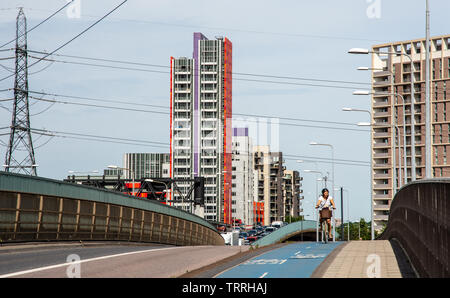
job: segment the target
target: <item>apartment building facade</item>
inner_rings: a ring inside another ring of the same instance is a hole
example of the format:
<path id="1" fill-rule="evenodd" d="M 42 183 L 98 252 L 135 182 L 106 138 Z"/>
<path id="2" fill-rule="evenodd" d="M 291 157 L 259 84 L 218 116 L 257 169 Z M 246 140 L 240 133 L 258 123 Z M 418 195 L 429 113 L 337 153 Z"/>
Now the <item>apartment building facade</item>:
<path id="1" fill-rule="evenodd" d="M 228 39 L 219 37 L 214 40 L 208 40 L 203 34 L 196 32 L 193 39 L 193 58 L 170 58 L 170 177 L 181 179 L 192 179 L 200 176 L 205 178 L 205 199 L 204 218 L 210 221 L 231 223 L 231 178 L 232 158 L 231 154 L 232 122 L 232 44 Z M 178 201 L 187 194 L 190 184 L 178 182 L 179 192 L 171 191 L 171 198 Z M 190 204 L 175 202 L 175 206 L 188 210 Z"/>
<path id="2" fill-rule="evenodd" d="M 132 175 L 134 174 L 134 179 L 140 179 L 148 177 L 151 178 L 164 178 L 169 177 L 170 156 L 169 153 L 125 153 L 123 157 L 123 171 L 125 179 L 133 179 Z"/>
<path id="3" fill-rule="evenodd" d="M 254 167 L 256 171 L 255 182 L 255 186 L 257 190 L 255 193 L 255 222 L 264 225 L 269 225 L 274 221 L 284 221 L 283 178 L 285 168 L 283 164 L 283 159 L 282 152 L 271 152 L 269 146 L 254 146 L 253 151 Z"/>
<path id="4" fill-rule="evenodd" d="M 426 39 L 421 39 L 402 41 L 372 46 L 372 88 L 374 93 L 372 97 L 372 163 L 373 167 L 372 194 L 374 228 L 379 231 L 387 223 L 390 206 L 396 192 L 401 186 L 412 180 L 425 178 L 425 133 L 426 129 L 425 118 L 425 96 L 426 88 L 425 75 Z M 432 177 L 450 177 L 450 164 L 447 157 L 450 152 L 450 95 L 450 35 L 431 37 L 429 65 L 430 69 L 430 93 L 431 149 L 431 157 Z M 404 54 L 381 54 L 386 52 Z M 411 80 L 413 80 L 413 90 L 411 90 Z M 412 150 L 412 140 L 414 140 L 414 150 Z M 412 106 L 412 94 L 415 100 Z M 412 162 L 415 161 L 415 173 Z"/>
<path id="5" fill-rule="evenodd" d="M 253 147 L 252 140 L 249 136 L 248 132 L 248 128 L 233 128 L 232 149 L 232 219 L 240 219 L 247 226 L 254 226 L 254 212 L 253 208 L 254 196 L 254 184 L 255 168 L 254 170 L 252 151 Z"/>
<path id="6" fill-rule="evenodd" d="M 283 206 L 284 210 L 283 212 L 285 221 L 288 217 L 292 218 L 297 217 L 301 215 L 303 211 L 302 205 L 302 201 L 303 196 L 300 194 L 303 192 L 301 188 L 302 185 L 301 182 L 304 179 L 300 175 L 298 171 L 292 170 L 285 170 L 283 178 Z"/>

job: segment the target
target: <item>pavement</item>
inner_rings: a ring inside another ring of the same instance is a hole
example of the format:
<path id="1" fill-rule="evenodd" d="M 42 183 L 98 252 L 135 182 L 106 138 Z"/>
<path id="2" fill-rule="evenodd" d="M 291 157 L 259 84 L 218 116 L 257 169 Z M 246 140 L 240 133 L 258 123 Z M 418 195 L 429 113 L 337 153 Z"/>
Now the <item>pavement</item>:
<path id="1" fill-rule="evenodd" d="M 394 241 L 375 240 L 371 241 L 331 242 L 327 244 L 316 242 L 281 243 L 252 250 L 249 246 L 185 246 L 181 247 L 162 245 L 113 245 L 109 243 L 93 243 L 89 245 L 77 243 L 67 244 L 45 244 L 11 245 L 0 247 L 0 277 L 41 277 L 45 278 L 76 277 L 98 278 L 109 277 L 114 278 L 119 277 L 170 278 L 174 277 L 227 278 L 357 278 L 377 277 L 386 278 L 417 277 L 398 243 Z"/>
<path id="2" fill-rule="evenodd" d="M 220 273 L 215 276 L 217 278 L 307 278 L 311 276 L 317 268 L 331 252 L 344 243 L 342 242 L 329 242 L 327 245 L 319 242 L 296 242 L 268 251 Z"/>
<path id="3" fill-rule="evenodd" d="M 334 252 L 329 259 L 324 261 L 312 277 L 333 278 L 411 278 L 416 277 L 414 271 L 407 258 L 403 253 L 401 249 L 395 242 L 391 242 L 387 240 L 377 240 L 373 241 L 350 241 Z"/>
<path id="4" fill-rule="evenodd" d="M 129 278 L 139 277 L 144 278 L 168 278 L 180 276 L 190 271 L 204 267 L 248 250 L 249 246 L 185 246 L 181 247 L 171 246 L 148 247 L 138 246 L 136 248 L 128 247 L 119 251 L 116 247 L 112 250 L 111 246 L 104 246 L 96 247 L 94 252 L 94 247 L 54 247 L 50 249 L 48 247 L 27 249 L 23 246 L 14 251 L 14 247 L 10 246 L 7 251 L 0 252 L 0 261 L 3 256 L 5 268 L 9 266 L 8 272 L 2 272 L 0 278 L 4 277 L 47 278 L 77 277 L 96 278 L 115 278 L 120 277 Z M 18 264 L 22 267 L 14 268 L 10 267 Z M 51 258 L 51 255 L 58 256 L 58 258 Z M 39 264 L 35 262 L 41 260 Z"/>

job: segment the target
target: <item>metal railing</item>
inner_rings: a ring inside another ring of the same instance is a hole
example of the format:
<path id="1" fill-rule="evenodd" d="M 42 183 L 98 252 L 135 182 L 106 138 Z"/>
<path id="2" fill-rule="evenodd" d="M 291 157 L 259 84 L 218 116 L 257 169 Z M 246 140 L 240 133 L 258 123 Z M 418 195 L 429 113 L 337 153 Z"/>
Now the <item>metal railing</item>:
<path id="1" fill-rule="evenodd" d="M 0 172 L 0 242 L 46 241 L 79 240 L 104 240 L 148 242 L 177 245 L 223 245 L 224 241 L 213 225 L 197 216 L 163 204 L 110 191 L 48 179 L 23 175 Z"/>
<path id="2" fill-rule="evenodd" d="M 393 239 L 397 239 L 407 254 L 418 275 L 422 277 L 450 277 L 450 261 L 449 257 L 450 237 L 450 222 L 449 218 L 450 214 L 450 179 L 425 179 L 416 181 L 408 184 L 401 188 L 393 200 L 391 206 L 388 224 L 386 229 L 379 238 L 384 240 Z"/>

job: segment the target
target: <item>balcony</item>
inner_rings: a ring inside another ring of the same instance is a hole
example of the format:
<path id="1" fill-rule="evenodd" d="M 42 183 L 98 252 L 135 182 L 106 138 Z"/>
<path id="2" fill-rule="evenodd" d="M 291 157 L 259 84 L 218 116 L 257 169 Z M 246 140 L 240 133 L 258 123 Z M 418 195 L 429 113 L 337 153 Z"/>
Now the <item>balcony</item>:
<path id="1" fill-rule="evenodd" d="M 372 155 L 374 156 L 372 157 L 377 158 L 387 158 L 391 157 L 389 153 L 376 153 Z"/>
<path id="2" fill-rule="evenodd" d="M 375 102 L 373 105 L 373 107 L 386 107 L 390 106 L 390 105 L 389 101 L 377 101 L 379 102 Z"/>
<path id="3" fill-rule="evenodd" d="M 374 178 L 376 179 L 391 178 L 391 175 L 389 174 L 374 174 Z"/>
<path id="4" fill-rule="evenodd" d="M 377 211 L 377 210 L 380 211 L 386 211 L 390 210 L 390 206 L 388 205 L 374 205 L 374 210 Z"/>
<path id="5" fill-rule="evenodd" d="M 375 148 L 387 148 L 391 147 L 390 143 L 386 142 L 388 143 L 381 142 L 379 143 L 374 143 L 373 146 Z"/>
<path id="6" fill-rule="evenodd" d="M 392 115 L 388 112 L 374 112 L 373 116 L 374 118 L 383 117 L 388 117 Z"/>
<path id="7" fill-rule="evenodd" d="M 377 133 L 373 133 L 373 137 L 376 138 L 387 138 L 391 136 L 392 135 L 388 132 L 375 132 Z"/>
<path id="8" fill-rule="evenodd" d="M 376 87 L 382 86 L 389 85 L 391 84 L 391 80 L 384 80 L 382 81 L 377 81 L 373 82 L 373 86 Z"/>
<path id="9" fill-rule="evenodd" d="M 374 220 L 377 220 L 388 221 L 389 216 L 387 215 L 374 215 Z"/>

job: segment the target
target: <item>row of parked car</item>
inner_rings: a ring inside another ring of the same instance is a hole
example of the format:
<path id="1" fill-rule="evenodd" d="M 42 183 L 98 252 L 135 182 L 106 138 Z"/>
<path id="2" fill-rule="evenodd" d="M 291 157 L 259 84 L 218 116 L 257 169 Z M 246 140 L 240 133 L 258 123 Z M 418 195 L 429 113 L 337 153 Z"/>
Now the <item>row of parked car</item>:
<path id="1" fill-rule="evenodd" d="M 254 229 L 248 230 L 241 229 L 240 227 L 235 227 L 234 229 L 240 231 L 239 238 L 244 240 L 244 244 L 249 244 L 263 237 L 264 237 L 273 232 L 279 228 L 283 226 L 284 223 L 278 224 L 274 224 L 274 223 L 270 226 L 256 226 Z"/>

